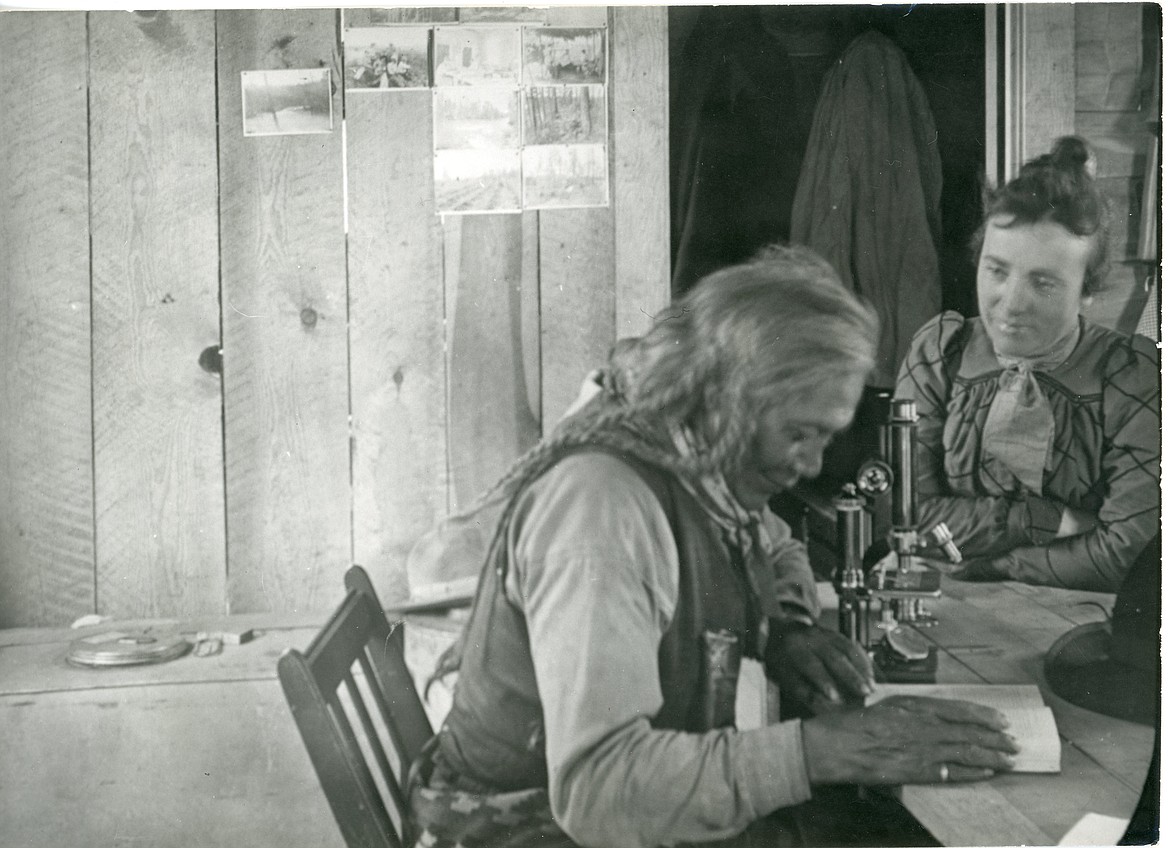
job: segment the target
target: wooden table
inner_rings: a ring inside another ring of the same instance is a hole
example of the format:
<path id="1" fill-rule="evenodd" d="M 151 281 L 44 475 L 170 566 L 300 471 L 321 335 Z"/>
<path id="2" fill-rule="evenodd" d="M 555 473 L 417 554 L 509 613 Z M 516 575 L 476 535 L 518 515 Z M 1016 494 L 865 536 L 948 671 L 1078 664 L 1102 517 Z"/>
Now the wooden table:
<path id="1" fill-rule="evenodd" d="M 117 630 L 146 625 L 178 627 L 182 632 L 256 628 L 261 634 L 244 645 L 225 645 L 219 656 L 187 656 L 157 665 L 95 669 L 73 667 L 64 660 L 70 642 L 84 634 L 112 628 L 0 630 L 0 845 L 27 848 L 126 846 L 232 848 L 275 846 L 282 848 L 343 848 L 344 844 L 315 775 L 276 678 L 276 660 L 287 647 L 305 648 L 324 622 L 324 616 L 255 615 L 181 622 L 116 622 Z M 407 656 L 435 654 L 427 639 L 445 644 L 450 635 L 407 626 Z"/>
<path id="2" fill-rule="evenodd" d="M 262 635 L 207 659 L 191 655 L 159 665 L 94 670 L 72 667 L 64 661 L 69 642 L 86 632 L 66 629 L 0 630 L 0 845 L 53 848 L 64 845 L 182 847 L 342 846 L 342 841 L 290 715 L 275 674 L 276 660 L 287 647 L 306 648 L 324 617 L 255 615 L 175 623 L 184 631 L 256 628 Z M 902 803 L 945 845 L 1053 845 L 1087 811 L 1129 818 L 1144 780 L 1153 748 L 1153 729 L 1094 714 L 1053 697 L 1042 680 L 1042 658 L 1050 643 L 1074 625 L 1100 619 L 1103 613 L 1083 601 L 1113 604 L 1104 596 L 1015 585 L 946 583 L 944 598 L 930 603 L 941 624 L 924 632 L 940 647 L 939 682 L 1039 683 L 1064 739 L 1061 775 L 1008 774 L 977 784 L 902 788 Z M 417 678 L 432 666 L 435 654 L 449 643 L 458 624 L 412 618 L 407 627 L 407 659 Z M 450 700 L 442 689 L 427 710 L 436 724 Z M 148 622 L 118 622 L 122 629 Z"/>
<path id="3" fill-rule="evenodd" d="M 943 845 L 1054 845 L 1086 813 L 1093 812 L 1130 819 L 1150 764 L 1155 737 L 1152 728 L 1104 716 L 1071 704 L 1054 695 L 1043 680 L 1042 660 L 1051 643 L 1074 626 L 1105 618 L 1098 604 L 1111 610 L 1113 596 L 1029 586 L 1017 583 L 964 583 L 943 579 L 943 598 L 928 602 L 928 609 L 939 617 L 939 624 L 921 630 L 939 649 L 938 683 L 1038 684 L 1046 702 L 1053 710 L 1062 740 L 1062 768 L 1059 775 L 1006 774 L 975 784 L 902 787 L 901 802 Z"/>

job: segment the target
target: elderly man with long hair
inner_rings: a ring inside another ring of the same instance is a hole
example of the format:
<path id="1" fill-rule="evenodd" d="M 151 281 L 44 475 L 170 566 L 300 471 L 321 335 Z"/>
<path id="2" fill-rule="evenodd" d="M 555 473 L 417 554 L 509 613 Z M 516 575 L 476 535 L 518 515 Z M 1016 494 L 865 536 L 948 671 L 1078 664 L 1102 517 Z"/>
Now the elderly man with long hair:
<path id="1" fill-rule="evenodd" d="M 873 362 L 878 330 L 875 314 L 847 291 L 828 264 L 806 249 L 771 247 L 749 262 L 713 273 L 656 318 L 653 329 L 615 354 L 597 392 L 515 465 L 481 504 L 494 530 L 467 625 L 445 668 L 459 668 L 452 710 L 414 770 L 410 796 L 420 846 L 652 846 L 766 838 L 769 845 L 786 844 L 783 810 L 809 799 L 814 784 L 892 784 L 983 779 L 1010 765 L 1015 746 L 999 713 L 976 705 L 923 698 L 894 698 L 864 709 L 857 704 L 873 683 L 868 659 L 858 646 L 816 625 L 819 609 L 805 549 L 766 505 L 771 496 L 818 472 L 827 441 L 849 424 Z M 737 678 L 744 657 L 760 660 L 785 697 L 821 707 L 813 716 L 740 731 L 734 727 Z"/>

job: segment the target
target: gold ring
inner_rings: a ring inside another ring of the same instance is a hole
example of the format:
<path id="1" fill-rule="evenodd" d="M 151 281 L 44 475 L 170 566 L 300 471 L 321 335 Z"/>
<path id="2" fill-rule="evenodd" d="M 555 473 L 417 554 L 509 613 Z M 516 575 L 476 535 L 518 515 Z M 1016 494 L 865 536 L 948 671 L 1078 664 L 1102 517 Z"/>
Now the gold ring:
<path id="1" fill-rule="evenodd" d="M 939 774 L 941 782 L 948 782 L 949 778 L 949 767 L 945 763 L 940 766 Z"/>

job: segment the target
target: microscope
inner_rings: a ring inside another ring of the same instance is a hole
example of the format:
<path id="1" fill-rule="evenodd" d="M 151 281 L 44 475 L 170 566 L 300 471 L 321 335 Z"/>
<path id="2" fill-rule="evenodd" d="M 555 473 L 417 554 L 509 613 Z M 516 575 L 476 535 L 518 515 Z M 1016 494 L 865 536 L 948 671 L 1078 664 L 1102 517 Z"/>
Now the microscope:
<path id="1" fill-rule="evenodd" d="M 923 533 L 919 528 L 916 489 L 916 461 L 917 409 L 913 400 L 890 399 L 887 418 L 879 433 L 879 458 L 867 460 L 859 468 L 855 482 L 846 484 L 834 501 L 840 562 L 832 580 L 839 599 L 839 631 L 866 649 L 873 657 L 875 674 L 880 682 L 933 682 L 937 665 L 937 653 L 918 629 L 938 623 L 936 618 L 926 610 L 926 601 L 941 596 L 940 572 L 922 565 L 917 559 L 929 546 L 939 547 L 954 564 L 963 559 L 945 523 L 939 523 Z M 871 644 L 870 629 L 871 605 L 876 602 L 880 612 L 876 627 L 883 635 Z M 887 527 L 884 542 L 873 543 L 875 521 L 879 527 Z"/>

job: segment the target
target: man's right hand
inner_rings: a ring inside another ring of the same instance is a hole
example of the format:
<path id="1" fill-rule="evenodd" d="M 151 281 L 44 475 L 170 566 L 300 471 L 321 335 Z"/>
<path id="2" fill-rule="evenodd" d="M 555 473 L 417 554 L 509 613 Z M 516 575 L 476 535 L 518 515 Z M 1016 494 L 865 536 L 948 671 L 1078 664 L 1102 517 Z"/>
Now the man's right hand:
<path id="1" fill-rule="evenodd" d="M 892 696 L 870 707 L 825 712 L 802 722 L 805 757 L 810 783 L 889 784 L 893 785 L 967 781 L 984 779 L 1013 766 L 1012 755 L 1020 750 L 1013 738 L 1004 732 L 1007 723 L 1001 712 L 965 701 L 913 696 Z"/>

